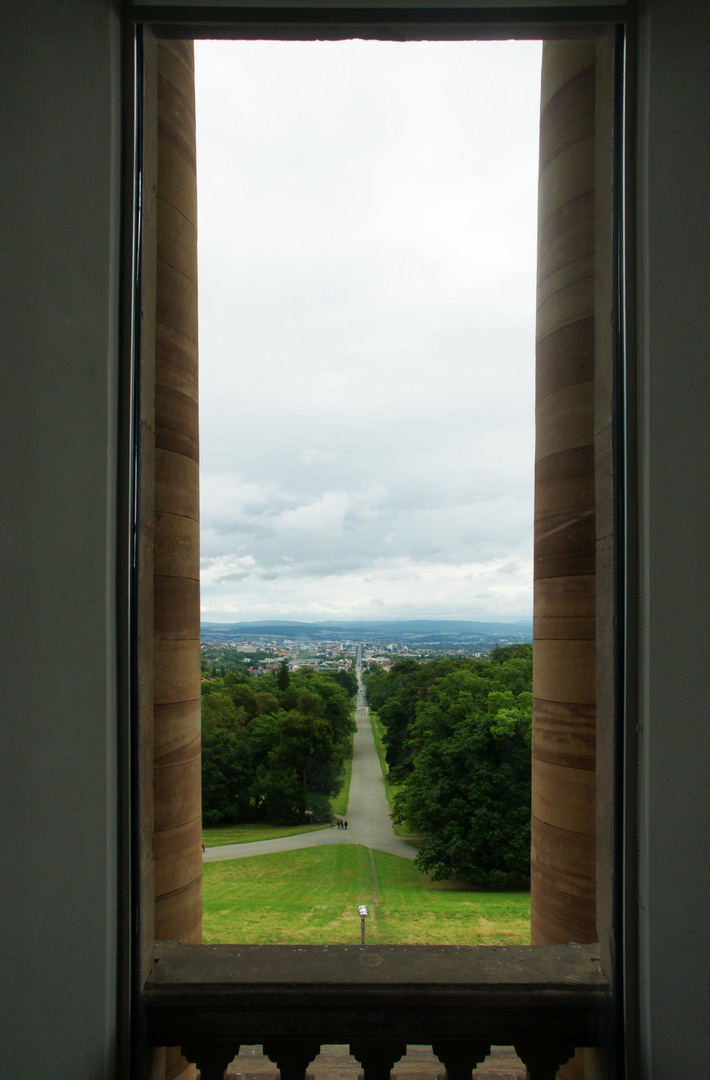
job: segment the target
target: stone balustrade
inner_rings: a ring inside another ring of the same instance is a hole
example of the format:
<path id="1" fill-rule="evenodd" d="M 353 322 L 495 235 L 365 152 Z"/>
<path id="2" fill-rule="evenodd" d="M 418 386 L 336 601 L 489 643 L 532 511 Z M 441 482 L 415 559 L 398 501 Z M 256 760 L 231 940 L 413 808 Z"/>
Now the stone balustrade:
<path id="1" fill-rule="evenodd" d="M 495 1045 L 513 1045 L 533 1080 L 552 1080 L 577 1047 L 599 1045 L 610 1010 L 610 987 L 601 970 L 597 945 L 510 947 L 396 946 L 290 946 L 194 945 L 163 941 L 157 945 L 155 965 L 143 992 L 147 1041 L 153 1046 L 177 1046 L 200 1069 L 202 1080 L 220 1080 L 242 1045 L 259 1045 L 280 1070 L 281 1080 L 301 1080 L 323 1045 L 349 1045 L 351 1054 L 361 1063 L 365 1080 L 390 1080 L 390 1071 L 410 1045 L 430 1045 L 445 1068 L 449 1080 L 467 1080 Z"/>

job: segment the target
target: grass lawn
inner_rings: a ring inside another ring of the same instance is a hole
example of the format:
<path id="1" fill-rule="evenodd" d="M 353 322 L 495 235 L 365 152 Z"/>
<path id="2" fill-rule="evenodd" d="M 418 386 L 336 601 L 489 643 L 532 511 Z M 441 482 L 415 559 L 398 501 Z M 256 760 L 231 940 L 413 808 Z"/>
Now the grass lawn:
<path id="1" fill-rule="evenodd" d="M 529 944 L 530 895 L 524 892 L 477 892 L 453 883 L 429 881 L 410 861 L 355 845 L 336 845 L 203 865 L 203 940 L 207 943 L 295 944 L 346 944 L 359 942 L 360 922 L 356 910 L 362 902 L 368 905 L 367 941 L 374 944 L 417 944 L 498 945 Z"/>
<path id="2" fill-rule="evenodd" d="M 383 740 L 384 726 L 377 715 L 370 709 L 370 715 L 376 748 L 384 781 L 386 795 L 391 813 L 393 809 L 394 795 L 398 789 L 398 785 L 391 784 L 389 780 L 389 769 L 385 757 L 385 749 Z M 392 824 L 395 834 L 405 839 L 416 836 L 416 831 L 405 821 L 401 824 Z M 411 841 L 411 846 L 417 847 L 421 846 L 421 842 Z"/>
<path id="3" fill-rule="evenodd" d="M 248 823 L 221 827 L 203 827 L 202 842 L 208 847 L 245 843 L 272 839 L 319 830 L 330 826 L 321 824 L 315 825 L 300 824 L 287 826 L 273 825 L 265 823 Z"/>

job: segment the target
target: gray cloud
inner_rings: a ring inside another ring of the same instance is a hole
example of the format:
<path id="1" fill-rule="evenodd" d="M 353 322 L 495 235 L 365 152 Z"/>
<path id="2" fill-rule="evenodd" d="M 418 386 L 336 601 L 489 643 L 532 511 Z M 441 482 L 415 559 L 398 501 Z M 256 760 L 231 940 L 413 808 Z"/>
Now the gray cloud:
<path id="1" fill-rule="evenodd" d="M 471 618 L 528 616 L 531 609 L 531 574 L 536 163 L 540 49 L 538 43 L 457 44 L 197 42 L 198 79 L 203 605 L 206 618 L 445 615 Z"/>

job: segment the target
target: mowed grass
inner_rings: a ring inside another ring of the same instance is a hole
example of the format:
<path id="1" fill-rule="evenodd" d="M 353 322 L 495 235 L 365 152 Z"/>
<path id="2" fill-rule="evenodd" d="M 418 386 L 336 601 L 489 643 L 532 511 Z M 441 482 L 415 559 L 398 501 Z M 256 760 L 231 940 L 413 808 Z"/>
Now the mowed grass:
<path id="1" fill-rule="evenodd" d="M 226 845 L 237 844 L 268 840 L 304 833 L 316 831 L 330 826 L 321 824 L 315 825 L 300 824 L 288 826 L 273 825 L 265 823 L 249 823 L 220 827 L 203 827 L 202 840 L 207 848 Z"/>
<path id="2" fill-rule="evenodd" d="M 530 898 L 527 892 L 479 892 L 451 882 L 432 883 L 408 860 L 355 845 L 342 844 L 203 865 L 203 940 L 207 943 L 292 944 L 359 944 L 360 922 L 356 909 L 364 902 L 368 907 L 367 942 L 373 944 L 408 944 L 499 945 L 529 944 Z"/>

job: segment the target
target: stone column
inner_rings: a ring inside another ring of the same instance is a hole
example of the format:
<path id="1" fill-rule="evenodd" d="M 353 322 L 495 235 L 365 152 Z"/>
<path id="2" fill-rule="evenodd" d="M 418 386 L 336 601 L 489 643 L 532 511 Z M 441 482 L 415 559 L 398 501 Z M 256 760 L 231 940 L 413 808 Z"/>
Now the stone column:
<path id="1" fill-rule="evenodd" d="M 154 791 L 155 937 L 195 943 L 201 941 L 201 838 L 198 420 L 197 408 L 197 276 L 195 124 L 193 46 L 190 41 L 159 42 L 157 51 L 158 127 L 155 446 L 154 660 Z M 175 1050 L 167 1053 L 166 1078 L 194 1072 Z"/>
<path id="2" fill-rule="evenodd" d="M 539 203 L 536 404 L 536 485 L 535 490 L 532 861 L 532 942 L 536 944 L 595 941 L 595 703 L 596 699 L 595 628 L 595 460 L 594 437 L 595 294 L 595 43 L 551 42 L 544 45 L 541 110 Z M 581 1075 L 573 1061 L 559 1075 Z"/>

